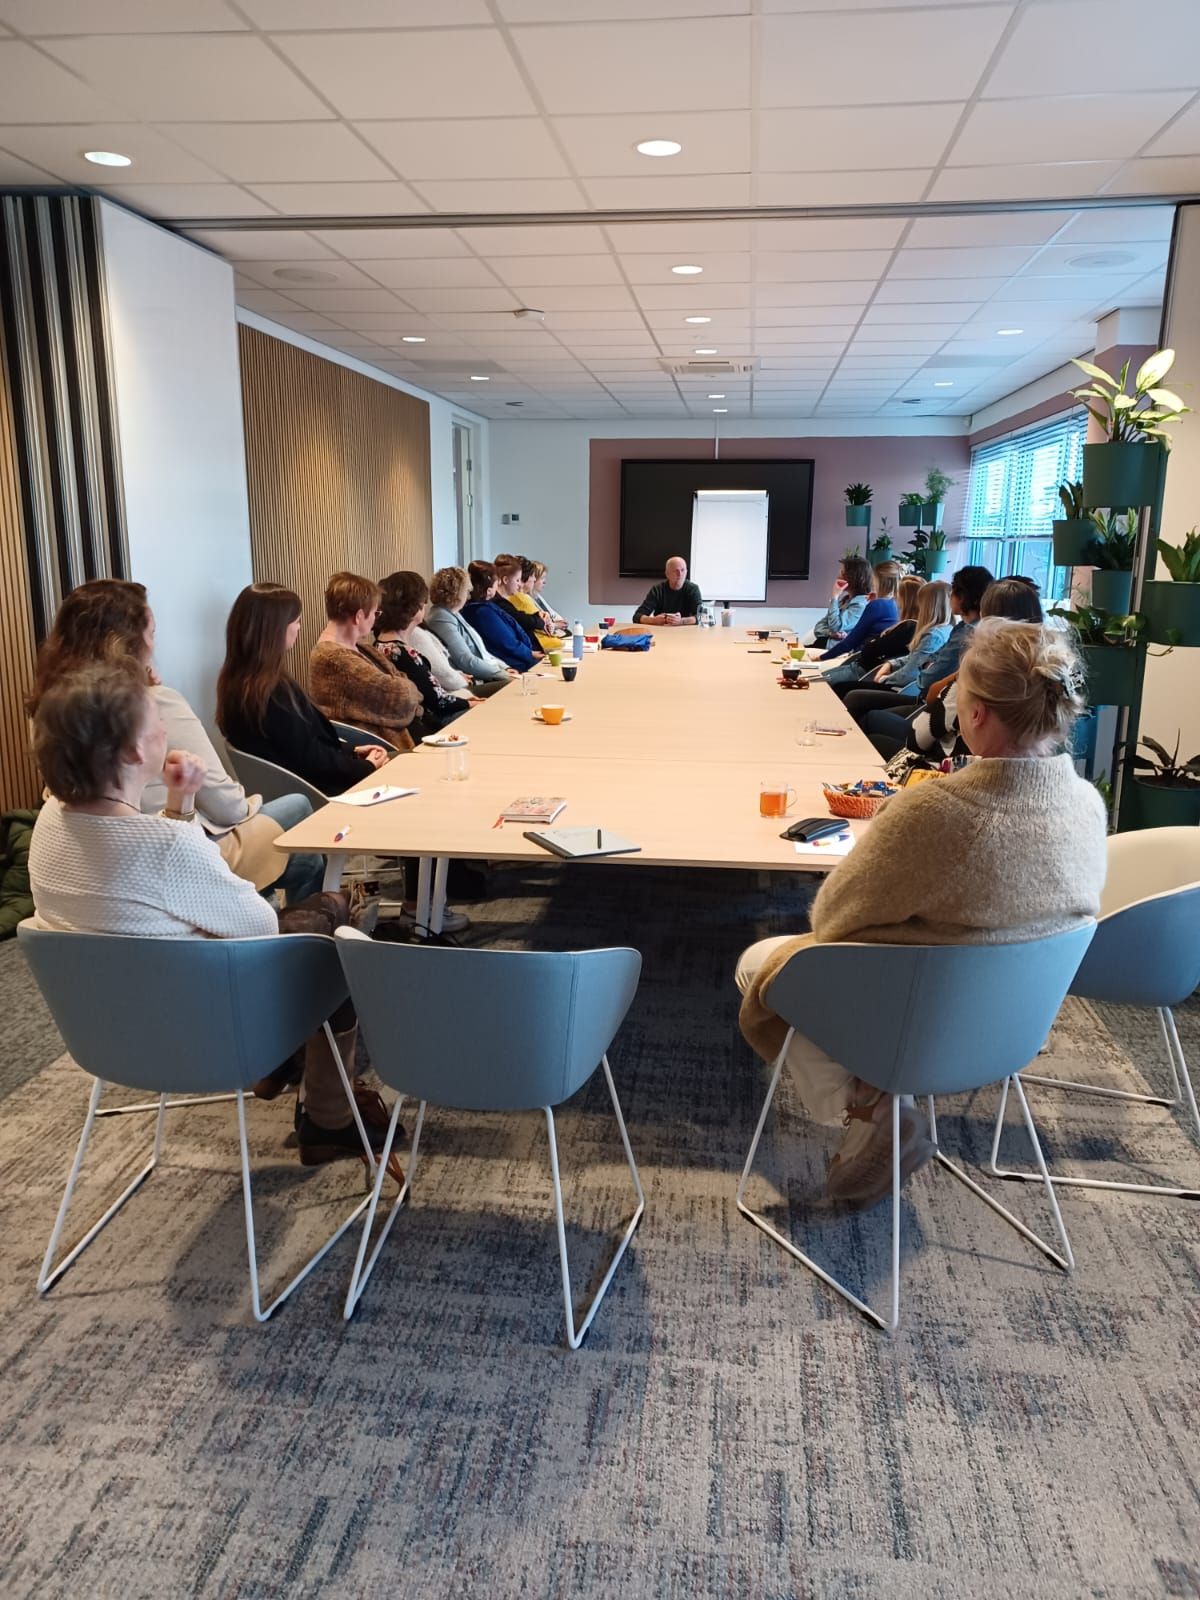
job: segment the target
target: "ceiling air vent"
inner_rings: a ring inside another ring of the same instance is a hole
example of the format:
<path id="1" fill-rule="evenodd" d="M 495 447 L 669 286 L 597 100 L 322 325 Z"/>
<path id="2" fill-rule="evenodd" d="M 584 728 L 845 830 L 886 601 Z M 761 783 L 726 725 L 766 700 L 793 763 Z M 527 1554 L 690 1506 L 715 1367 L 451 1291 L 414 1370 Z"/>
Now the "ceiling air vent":
<path id="1" fill-rule="evenodd" d="M 741 359 L 684 359 L 660 358 L 659 364 L 662 369 L 674 376 L 719 377 L 753 373 L 757 363 L 753 358 Z"/>

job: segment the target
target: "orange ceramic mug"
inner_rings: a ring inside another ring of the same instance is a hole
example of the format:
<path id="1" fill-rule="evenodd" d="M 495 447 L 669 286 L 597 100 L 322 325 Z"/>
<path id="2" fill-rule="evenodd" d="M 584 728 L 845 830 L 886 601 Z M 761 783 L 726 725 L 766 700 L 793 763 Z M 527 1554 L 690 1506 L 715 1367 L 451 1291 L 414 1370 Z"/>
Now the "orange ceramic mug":
<path id="1" fill-rule="evenodd" d="M 762 817 L 779 818 L 786 816 L 790 808 L 796 802 L 796 791 L 784 781 L 770 780 L 763 780 L 760 784 L 759 810 Z"/>
<path id="2" fill-rule="evenodd" d="M 543 704 L 540 709 L 542 721 L 549 725 L 559 725 L 563 720 L 565 712 L 565 707 L 561 705 L 555 705 Z"/>

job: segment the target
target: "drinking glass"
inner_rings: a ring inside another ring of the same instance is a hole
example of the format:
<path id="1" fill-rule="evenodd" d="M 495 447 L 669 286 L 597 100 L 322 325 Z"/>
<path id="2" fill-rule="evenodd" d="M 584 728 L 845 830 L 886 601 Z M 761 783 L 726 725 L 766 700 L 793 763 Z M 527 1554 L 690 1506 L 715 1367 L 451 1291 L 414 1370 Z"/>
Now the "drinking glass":
<path id="1" fill-rule="evenodd" d="M 468 779 L 469 773 L 468 753 L 465 747 L 460 745 L 447 747 L 445 751 L 445 766 L 444 777 L 446 781 L 464 781 Z"/>
<path id="2" fill-rule="evenodd" d="M 761 780 L 760 785 L 759 810 L 762 817 L 780 818 L 786 816 L 790 807 L 796 801 L 796 791 L 783 780 Z"/>

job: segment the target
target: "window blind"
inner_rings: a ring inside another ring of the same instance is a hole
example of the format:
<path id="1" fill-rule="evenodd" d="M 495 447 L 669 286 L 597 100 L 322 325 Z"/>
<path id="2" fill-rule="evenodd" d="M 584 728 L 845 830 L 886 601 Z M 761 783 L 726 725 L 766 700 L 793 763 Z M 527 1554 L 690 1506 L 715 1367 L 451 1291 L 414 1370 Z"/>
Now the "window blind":
<path id="1" fill-rule="evenodd" d="M 1065 591 L 1067 571 L 1053 566 L 1051 548 L 1052 522 L 1062 514 L 1058 493 L 1060 483 L 1078 481 L 1082 472 L 1082 447 L 1086 437 L 1086 413 L 1076 409 L 1047 422 L 978 446 L 972 454 L 967 500 L 966 533 L 971 542 L 971 560 L 989 566 L 998 577 L 1023 571 L 1040 583 L 1045 598 L 1055 598 Z"/>

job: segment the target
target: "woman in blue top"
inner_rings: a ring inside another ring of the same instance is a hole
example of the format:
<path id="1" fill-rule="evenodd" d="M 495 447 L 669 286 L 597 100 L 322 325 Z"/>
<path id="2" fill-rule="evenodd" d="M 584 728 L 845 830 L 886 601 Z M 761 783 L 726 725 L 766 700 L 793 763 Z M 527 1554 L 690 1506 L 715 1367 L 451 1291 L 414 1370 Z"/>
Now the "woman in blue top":
<path id="1" fill-rule="evenodd" d="M 489 651 L 506 665 L 525 672 L 541 657 L 541 652 L 533 650 L 529 637 L 510 615 L 492 601 L 498 587 L 495 567 L 490 562 L 472 561 L 467 568 L 471 583 L 471 598 L 462 606 L 462 615 L 478 634 Z"/>
<path id="2" fill-rule="evenodd" d="M 917 621 L 909 652 L 901 659 L 883 662 L 867 682 L 886 686 L 895 690 L 906 698 L 915 699 L 926 691 L 937 679 L 929 675 L 939 658 L 939 653 L 949 637 L 952 626 L 948 584 L 943 581 L 926 583 L 919 594 Z"/>
<path id="3" fill-rule="evenodd" d="M 843 558 L 839 566 L 838 583 L 825 615 L 815 624 L 809 642 L 824 647 L 845 637 L 859 620 L 869 601 L 872 583 L 872 570 L 869 562 L 863 556 L 848 556 Z"/>
<path id="4" fill-rule="evenodd" d="M 843 638 L 830 645 L 825 651 L 822 659 L 829 660 L 858 650 L 866 642 L 897 623 L 899 616 L 896 598 L 901 572 L 899 564 L 894 561 L 887 561 L 875 566 L 873 576 L 873 594 L 857 622 Z"/>

